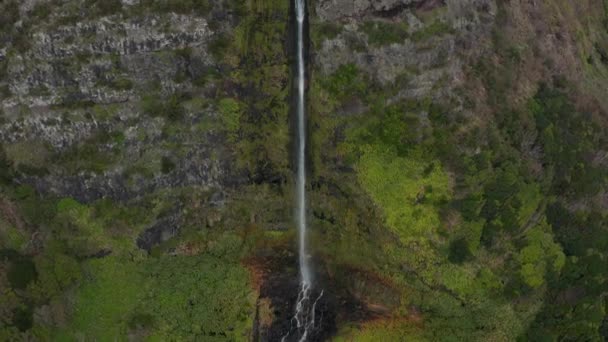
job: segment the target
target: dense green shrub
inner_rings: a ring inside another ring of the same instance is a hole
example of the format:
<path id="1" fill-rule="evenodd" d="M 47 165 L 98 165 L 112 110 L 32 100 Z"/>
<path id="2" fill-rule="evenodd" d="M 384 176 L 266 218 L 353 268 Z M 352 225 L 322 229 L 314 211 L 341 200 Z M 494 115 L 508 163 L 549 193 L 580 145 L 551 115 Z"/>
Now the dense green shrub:
<path id="1" fill-rule="evenodd" d="M 218 62 L 222 61 L 223 57 L 227 52 L 230 46 L 230 37 L 224 34 L 218 34 L 213 38 L 209 44 L 209 50 L 212 55 Z"/>
<path id="2" fill-rule="evenodd" d="M 346 97 L 355 97 L 362 94 L 367 88 L 364 80 L 356 65 L 352 64 L 343 64 L 334 72 L 328 78 L 324 79 L 322 85 L 331 95 L 338 99 L 343 99 Z"/>
<path id="3" fill-rule="evenodd" d="M 189 94 L 177 93 L 171 95 L 167 98 L 164 98 L 156 93 L 144 95 L 140 104 L 143 111 L 148 115 L 155 117 L 164 117 L 173 122 L 181 120 L 185 113 L 182 102 L 189 99 Z"/>
<path id="4" fill-rule="evenodd" d="M 169 173 L 174 170 L 176 166 L 172 159 L 170 157 L 164 156 L 161 159 L 161 171 L 164 175 L 165 174 Z"/>
<path id="5" fill-rule="evenodd" d="M 472 255 L 467 241 L 463 238 L 458 238 L 450 243 L 449 252 L 448 258 L 450 262 L 458 264 L 463 263 L 473 256 Z"/>
<path id="6" fill-rule="evenodd" d="M 243 105 L 236 100 L 232 98 L 224 98 L 219 101 L 218 107 L 223 130 L 226 131 L 230 139 L 235 140 L 240 129 L 241 125 L 240 123 L 243 111 Z"/>
<path id="7" fill-rule="evenodd" d="M 33 325 L 33 308 L 30 306 L 23 307 L 19 307 L 13 311 L 13 315 L 12 324 L 20 330 L 18 331 L 24 332 L 30 329 Z"/>
<path id="8" fill-rule="evenodd" d="M 0 250 L 0 258 L 9 260 L 10 266 L 7 273 L 7 278 L 12 288 L 21 290 L 26 288 L 31 282 L 36 280 L 37 276 L 35 265 L 30 257 L 21 254 L 13 250 Z"/>

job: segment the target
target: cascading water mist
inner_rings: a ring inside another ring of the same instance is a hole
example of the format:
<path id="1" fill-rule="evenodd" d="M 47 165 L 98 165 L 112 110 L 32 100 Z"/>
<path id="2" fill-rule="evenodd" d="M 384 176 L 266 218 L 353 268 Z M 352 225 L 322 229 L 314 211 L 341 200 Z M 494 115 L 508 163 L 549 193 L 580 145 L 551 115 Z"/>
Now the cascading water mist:
<path id="1" fill-rule="evenodd" d="M 310 298 L 313 288 L 311 269 L 308 258 L 306 241 L 307 235 L 306 208 L 306 157 L 305 100 L 305 76 L 304 37 L 304 30 L 306 10 L 306 0 L 293 0 L 295 4 L 296 32 L 296 50 L 297 70 L 296 79 L 297 87 L 296 106 L 297 128 L 297 168 L 296 191 L 296 222 L 298 231 L 300 280 L 300 289 L 296 303 L 295 314 L 292 320 L 295 324 L 295 331 L 300 342 L 306 341 L 311 335 L 315 327 L 315 313 L 316 305 L 323 294 L 323 290 L 314 301 Z M 287 335 L 282 338 L 283 342 L 293 334 L 290 330 Z"/>

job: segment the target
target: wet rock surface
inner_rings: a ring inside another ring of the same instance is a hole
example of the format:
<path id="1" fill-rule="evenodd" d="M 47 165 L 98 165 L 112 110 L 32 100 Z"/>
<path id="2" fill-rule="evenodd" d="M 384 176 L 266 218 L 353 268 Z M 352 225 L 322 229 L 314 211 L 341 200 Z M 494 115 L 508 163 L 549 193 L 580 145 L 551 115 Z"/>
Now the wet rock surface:
<path id="1" fill-rule="evenodd" d="M 254 341 L 280 341 L 284 336 L 286 341 L 299 341 L 297 323 L 293 316 L 297 299 L 300 289 L 297 268 L 297 258 L 285 256 L 281 258 L 273 257 L 262 258 L 254 261 L 256 269 L 262 270 L 262 282 L 260 288 L 260 298 L 269 298 L 274 318 L 271 325 L 266 329 L 258 328 Z M 362 302 L 347 288 L 339 281 L 327 273 L 320 259 L 320 264 L 315 264 L 316 270 L 315 286 L 310 296 L 311 300 L 318 300 L 315 312 L 315 326 L 308 341 L 326 341 L 336 334 L 338 322 L 361 322 L 382 316 L 380 312 L 374 312 Z"/>

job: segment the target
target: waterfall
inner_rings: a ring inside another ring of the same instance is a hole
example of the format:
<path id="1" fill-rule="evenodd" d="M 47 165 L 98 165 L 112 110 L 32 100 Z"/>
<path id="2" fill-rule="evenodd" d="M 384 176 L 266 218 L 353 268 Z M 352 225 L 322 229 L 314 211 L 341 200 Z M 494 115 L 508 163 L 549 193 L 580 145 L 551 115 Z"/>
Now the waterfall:
<path id="1" fill-rule="evenodd" d="M 297 204 L 297 225 L 299 236 L 299 261 L 301 281 L 303 285 L 310 286 L 311 280 L 310 267 L 306 255 L 306 235 L 307 231 L 306 212 L 306 173 L 305 156 L 306 140 L 305 117 L 305 74 L 304 43 L 303 30 L 305 14 L 305 0 L 295 0 L 295 5 L 297 28 L 297 73 L 296 77 L 297 85 L 297 96 L 296 103 L 297 125 L 298 144 L 297 157 L 297 178 L 296 182 Z"/>
<path id="2" fill-rule="evenodd" d="M 300 280 L 300 288 L 296 304 L 295 314 L 292 320 L 296 323 L 296 331 L 299 337 L 299 341 L 303 342 L 307 340 L 315 327 L 315 311 L 317 303 L 323 294 L 323 290 L 313 302 L 310 297 L 313 287 L 311 269 L 307 254 L 307 248 L 306 195 L 306 156 L 305 81 L 304 32 L 306 9 L 306 0 L 294 0 L 295 4 L 296 32 L 296 49 L 297 71 L 296 77 L 297 89 L 296 105 L 297 127 L 297 167 L 296 190 L 296 222 L 298 231 Z M 282 338 L 283 342 L 293 331 L 289 331 L 287 335 Z"/>

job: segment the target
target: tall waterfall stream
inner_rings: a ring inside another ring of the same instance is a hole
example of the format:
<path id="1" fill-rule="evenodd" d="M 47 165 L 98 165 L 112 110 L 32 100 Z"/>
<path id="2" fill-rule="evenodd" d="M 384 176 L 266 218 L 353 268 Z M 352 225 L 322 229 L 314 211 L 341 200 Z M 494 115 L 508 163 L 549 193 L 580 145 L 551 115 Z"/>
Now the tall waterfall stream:
<path id="1" fill-rule="evenodd" d="M 285 341 L 295 330 L 300 342 L 307 341 L 315 328 L 315 314 L 316 304 L 323 295 L 322 290 L 317 298 L 310 298 L 313 287 L 313 280 L 307 247 L 306 193 L 306 126 L 305 79 L 304 29 L 306 12 L 306 0 L 294 0 L 295 4 L 296 34 L 296 52 L 297 72 L 296 77 L 297 89 L 296 104 L 297 132 L 297 158 L 296 193 L 296 222 L 298 231 L 300 280 L 300 288 L 296 304 L 294 317 L 295 327 L 281 340 Z"/>

